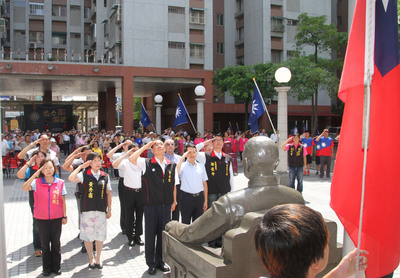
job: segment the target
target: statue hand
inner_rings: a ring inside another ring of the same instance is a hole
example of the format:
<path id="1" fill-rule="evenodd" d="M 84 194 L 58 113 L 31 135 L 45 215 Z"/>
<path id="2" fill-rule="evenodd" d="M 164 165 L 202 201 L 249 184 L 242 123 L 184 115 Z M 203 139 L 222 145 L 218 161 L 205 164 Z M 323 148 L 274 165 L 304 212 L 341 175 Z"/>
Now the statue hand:
<path id="1" fill-rule="evenodd" d="M 168 222 L 165 227 L 166 232 L 167 231 L 170 231 L 176 223 L 180 223 L 179 222 L 174 220 L 169 222 Z"/>

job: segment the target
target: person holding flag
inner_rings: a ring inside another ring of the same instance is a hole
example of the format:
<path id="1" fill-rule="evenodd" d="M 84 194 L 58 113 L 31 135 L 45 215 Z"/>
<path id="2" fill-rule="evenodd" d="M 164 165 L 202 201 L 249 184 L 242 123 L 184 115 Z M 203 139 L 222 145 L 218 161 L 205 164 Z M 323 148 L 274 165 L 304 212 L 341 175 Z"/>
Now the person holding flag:
<path id="1" fill-rule="evenodd" d="M 388 146 L 384 142 L 393 142 L 394 132 L 380 132 L 384 130 L 396 131 L 400 130 L 400 78 L 397 4 L 397 0 L 358 0 L 356 4 L 339 90 L 339 98 L 345 102 L 345 106 L 336 163 L 331 186 L 331 205 L 352 241 L 360 249 L 368 250 L 370 254 L 366 277 L 382 277 L 392 272 L 398 267 L 400 259 L 400 221 L 400 204 L 399 200 L 400 192 L 397 172 L 387 165 L 393 166 L 398 164 L 397 160 L 400 155 L 400 148 L 394 147 L 388 152 Z"/>

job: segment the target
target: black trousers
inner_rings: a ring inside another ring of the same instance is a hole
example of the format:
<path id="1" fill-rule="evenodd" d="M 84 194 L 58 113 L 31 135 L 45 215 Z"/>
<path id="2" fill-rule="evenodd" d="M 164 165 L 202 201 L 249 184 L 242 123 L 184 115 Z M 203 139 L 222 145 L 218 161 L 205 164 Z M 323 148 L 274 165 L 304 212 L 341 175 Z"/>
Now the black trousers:
<path id="1" fill-rule="evenodd" d="M 120 204 L 120 226 L 123 231 L 126 229 L 126 225 L 125 220 L 126 216 L 125 215 L 126 211 L 125 206 L 125 198 L 124 196 L 125 192 L 124 187 L 125 189 L 124 183 L 124 179 L 122 178 L 120 178 L 118 182 L 118 192 Z"/>
<path id="2" fill-rule="evenodd" d="M 124 195 L 125 217 L 126 231 L 126 235 L 129 241 L 133 240 L 133 231 L 135 225 L 135 237 L 140 237 L 143 233 L 143 220 L 144 206 L 142 198 L 142 193 L 133 191 L 126 187 L 125 188 Z"/>
<path id="3" fill-rule="evenodd" d="M 70 153 L 69 147 L 70 143 L 69 141 L 64 141 L 64 154 L 65 156 L 68 152 L 68 156 Z"/>
<path id="4" fill-rule="evenodd" d="M 195 196 L 192 194 L 187 193 L 183 191 L 181 191 L 180 203 L 181 203 L 180 207 L 182 220 L 182 223 L 187 224 L 189 224 L 194 221 L 200 216 L 202 215 L 203 211 L 204 197 L 204 193 L 200 191 L 199 195 Z"/>
<path id="5" fill-rule="evenodd" d="M 174 211 L 172 213 L 172 220 L 174 220 L 179 221 L 180 207 L 180 200 L 179 202 L 181 194 L 180 185 L 178 185 L 180 184 L 176 185 L 177 194 L 176 199 L 177 197 L 178 202 L 176 206 Z"/>
<path id="6" fill-rule="evenodd" d="M 170 221 L 171 217 L 171 205 L 156 205 L 152 206 L 148 205 L 144 205 L 145 227 L 145 252 L 146 264 L 150 267 L 155 267 L 164 265 L 162 258 L 162 232 L 165 228 L 165 225 Z"/>
<path id="7" fill-rule="evenodd" d="M 60 269 L 61 260 L 60 239 L 62 227 L 62 218 L 57 219 L 47 220 L 36 219 L 36 221 L 40 236 L 42 252 L 43 272 L 58 272 Z"/>
<path id="8" fill-rule="evenodd" d="M 40 250 L 41 248 L 41 244 L 40 237 L 38 229 L 36 222 L 36 220 L 33 216 L 34 202 L 34 191 L 29 191 L 29 204 L 31 209 L 33 222 L 33 242 L 34 250 Z"/>

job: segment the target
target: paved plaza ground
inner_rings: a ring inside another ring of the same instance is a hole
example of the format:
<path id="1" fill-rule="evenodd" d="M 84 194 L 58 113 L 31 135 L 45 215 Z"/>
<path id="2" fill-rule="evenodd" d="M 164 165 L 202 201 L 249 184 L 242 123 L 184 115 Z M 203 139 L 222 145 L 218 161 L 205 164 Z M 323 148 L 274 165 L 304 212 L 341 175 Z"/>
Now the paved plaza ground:
<path id="1" fill-rule="evenodd" d="M 162 273 L 158 270 L 155 276 L 148 276 L 144 255 L 144 246 L 128 247 L 126 236 L 121 234 L 119 223 L 120 212 L 117 188 L 117 180 L 112 179 L 113 195 L 112 216 L 108 221 L 108 236 L 103 248 L 102 257 L 104 266 L 103 270 L 93 269 L 88 269 L 88 262 L 87 255 L 80 252 L 81 247 L 80 242 L 77 238 L 78 232 L 78 213 L 74 194 L 75 184 L 66 181 L 67 191 L 67 207 L 68 223 L 63 226 L 61 239 L 62 261 L 61 265 L 62 277 L 162 277 Z M 3 179 L 4 191 L 5 221 L 7 256 L 8 277 L 42 277 L 42 271 L 41 258 L 34 257 L 34 250 L 32 244 L 32 218 L 28 201 L 28 193 L 21 190 L 23 182 L 15 178 L 15 172 L 12 178 Z M 338 223 L 338 242 L 343 243 L 343 228 L 333 211 L 329 206 L 331 180 L 326 178 L 320 179 L 313 170 L 310 176 L 304 177 L 304 188 L 303 195 L 307 205 L 321 212 L 325 218 L 333 220 Z M 247 181 L 239 166 L 239 173 L 235 178 L 235 189 L 247 187 Z M 400 268 L 395 271 L 394 277 L 400 278 Z M 63 171 L 61 178 L 67 179 L 67 173 Z"/>

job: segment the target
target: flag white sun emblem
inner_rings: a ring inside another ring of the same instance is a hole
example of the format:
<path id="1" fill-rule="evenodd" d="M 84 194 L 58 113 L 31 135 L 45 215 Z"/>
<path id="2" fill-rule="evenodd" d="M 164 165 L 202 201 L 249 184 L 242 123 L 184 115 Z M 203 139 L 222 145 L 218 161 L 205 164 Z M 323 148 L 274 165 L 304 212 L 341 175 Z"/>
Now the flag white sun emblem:
<path id="1" fill-rule="evenodd" d="M 34 123 L 38 122 L 38 121 L 40 117 L 40 115 L 36 112 L 32 112 L 29 117 L 30 117 L 30 118 Z"/>
<path id="2" fill-rule="evenodd" d="M 256 111 L 258 111 L 258 107 L 257 109 L 258 103 L 256 103 L 256 100 L 253 100 L 252 110 L 252 114 L 256 114 L 255 110 Z"/>
<path id="3" fill-rule="evenodd" d="M 176 111 L 176 113 L 175 117 L 178 118 L 181 114 L 181 109 L 178 107 Z"/>

